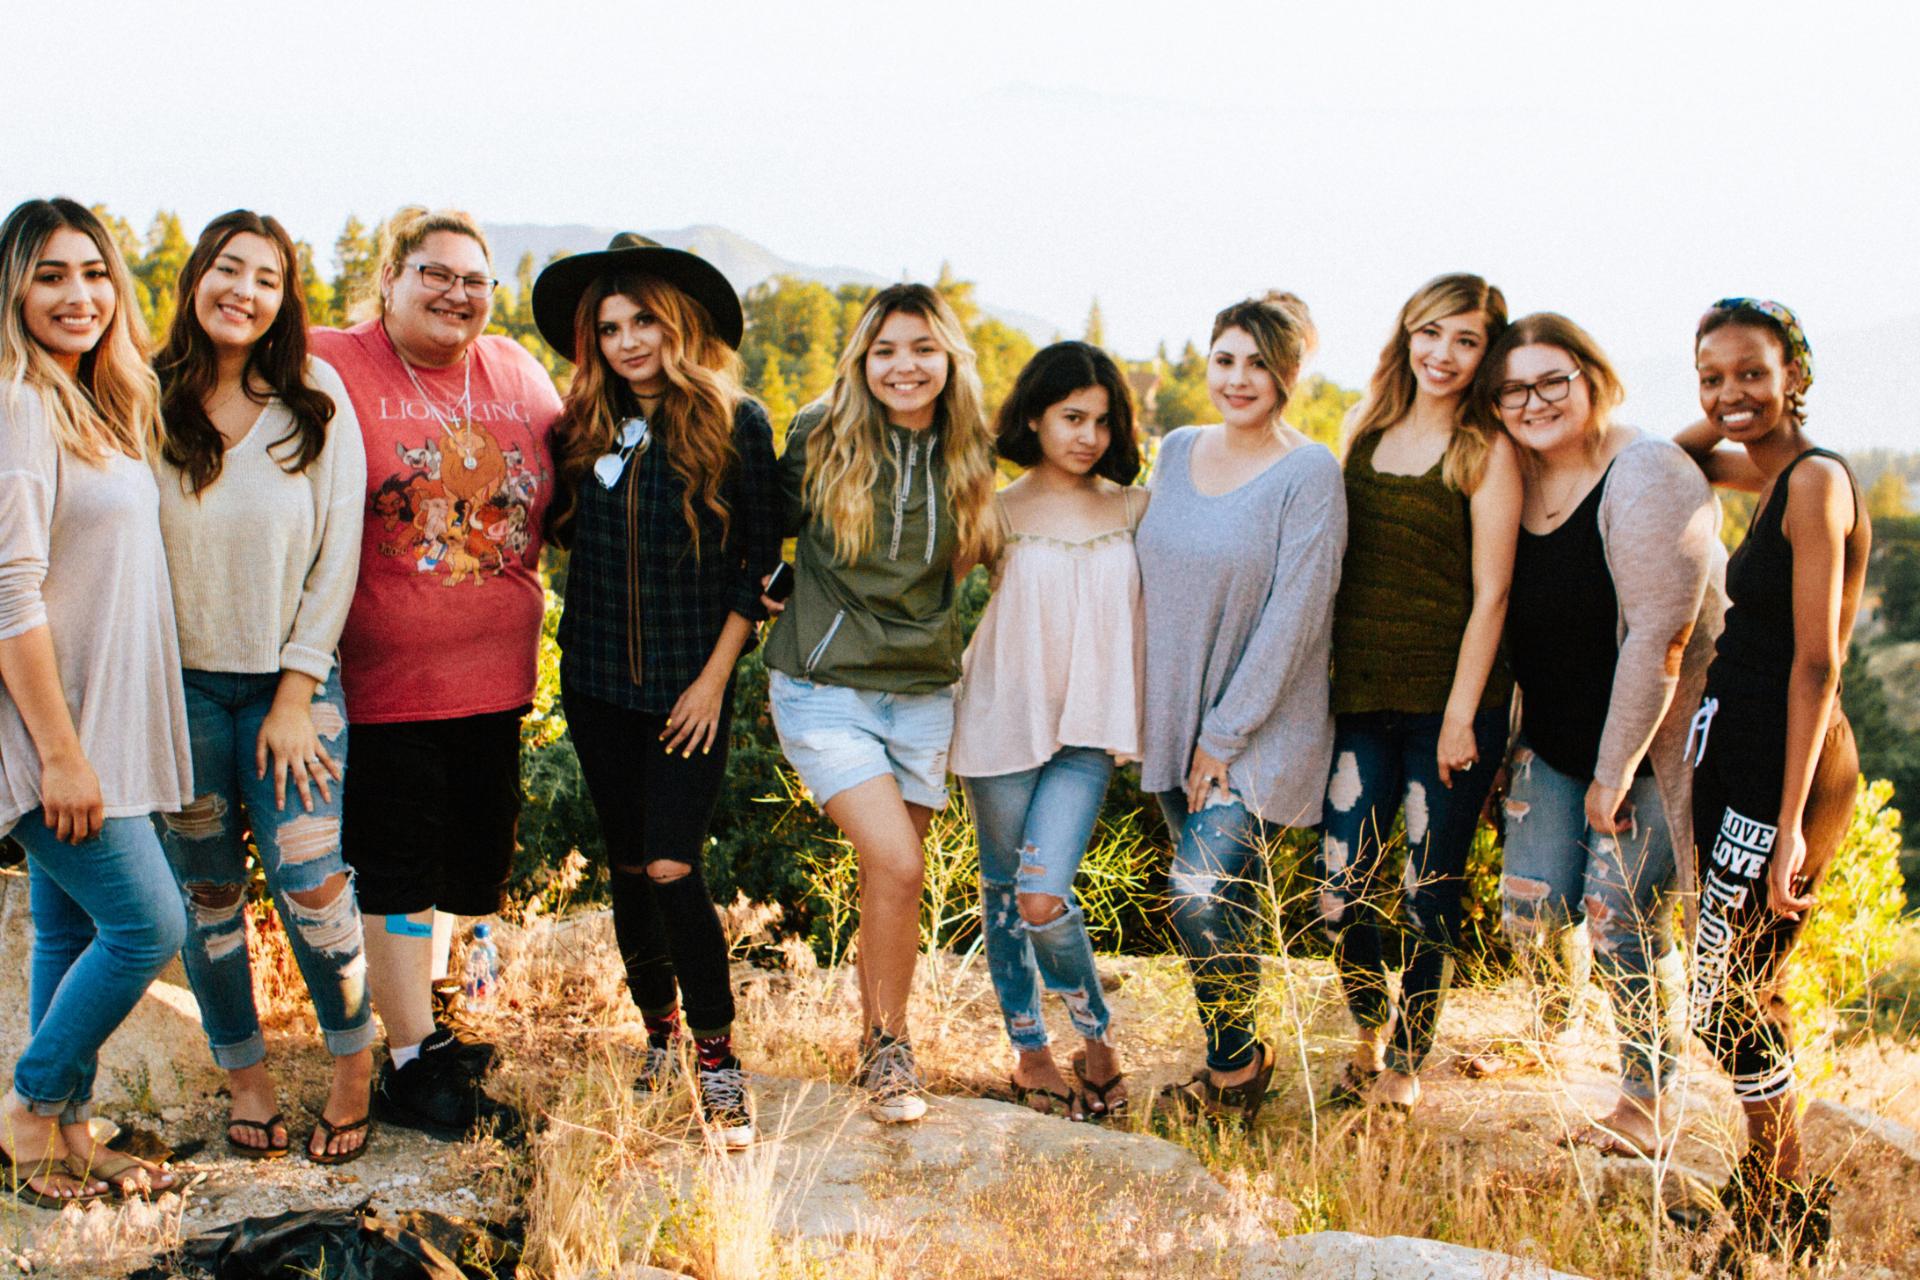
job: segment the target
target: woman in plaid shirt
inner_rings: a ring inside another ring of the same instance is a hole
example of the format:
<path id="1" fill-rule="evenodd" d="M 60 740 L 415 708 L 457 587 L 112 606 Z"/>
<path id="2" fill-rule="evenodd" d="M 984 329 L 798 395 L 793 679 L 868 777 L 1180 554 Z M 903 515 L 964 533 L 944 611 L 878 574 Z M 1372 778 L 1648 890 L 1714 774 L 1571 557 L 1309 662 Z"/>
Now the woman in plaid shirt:
<path id="1" fill-rule="evenodd" d="M 577 368 L 555 436 L 559 485 L 549 535 L 571 551 L 560 639 L 563 707 L 608 849 L 615 928 L 632 995 L 646 1022 L 650 1046 L 636 1087 L 655 1090 L 668 1083 L 678 1062 L 682 996 L 696 1057 L 702 1118 L 721 1142 L 739 1148 L 755 1138 L 744 1076 L 729 1039 L 734 1010 L 726 943 L 699 864 L 726 765 L 735 666 L 761 618 L 760 583 L 780 557 L 772 432 L 765 411 L 743 392 L 737 347 L 744 327 L 738 298 L 719 271 L 697 257 L 623 233 L 606 252 L 568 257 L 546 269 L 534 289 L 535 318 L 554 349 L 572 353 Z"/>

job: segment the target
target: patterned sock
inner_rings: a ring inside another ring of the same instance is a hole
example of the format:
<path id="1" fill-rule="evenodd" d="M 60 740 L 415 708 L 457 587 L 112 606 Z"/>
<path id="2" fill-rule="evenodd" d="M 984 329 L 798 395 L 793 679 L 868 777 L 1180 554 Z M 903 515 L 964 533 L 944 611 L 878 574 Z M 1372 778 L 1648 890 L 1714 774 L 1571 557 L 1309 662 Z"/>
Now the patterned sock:
<path id="1" fill-rule="evenodd" d="M 679 1008 L 675 1005 L 659 1012 L 643 1012 L 643 1021 L 651 1047 L 665 1049 L 680 1032 Z"/>
<path id="2" fill-rule="evenodd" d="M 704 1070 L 715 1070 L 726 1065 L 732 1059 L 731 1034 L 730 1030 L 709 1036 L 700 1036 L 694 1040 L 699 1067 Z"/>

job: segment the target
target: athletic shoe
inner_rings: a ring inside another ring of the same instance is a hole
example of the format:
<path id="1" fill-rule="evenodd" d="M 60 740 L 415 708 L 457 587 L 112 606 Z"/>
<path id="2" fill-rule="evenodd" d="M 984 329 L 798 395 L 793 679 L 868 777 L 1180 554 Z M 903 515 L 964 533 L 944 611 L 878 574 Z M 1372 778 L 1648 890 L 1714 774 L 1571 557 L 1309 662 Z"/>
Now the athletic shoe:
<path id="1" fill-rule="evenodd" d="M 463 1046 L 450 1030 L 441 1028 L 421 1044 L 417 1057 L 397 1069 L 390 1059 L 384 1065 L 374 1091 L 374 1113 L 387 1124 L 416 1129 L 442 1141 L 461 1141 L 490 1127 L 502 1139 L 519 1134 L 522 1122 L 517 1110 L 488 1096 L 462 1057 Z"/>
<path id="2" fill-rule="evenodd" d="M 730 1054 L 719 1066 L 712 1068 L 701 1066 L 698 1072 L 700 1114 L 704 1127 L 713 1138 L 730 1150 L 745 1149 L 754 1143 L 756 1132 L 745 1075 L 737 1058 Z"/>
<path id="3" fill-rule="evenodd" d="M 434 981 L 431 991 L 432 1012 L 436 1028 L 449 1031 L 460 1044 L 459 1058 L 476 1080 L 484 1075 L 490 1068 L 496 1053 L 495 1046 L 484 1039 L 476 1025 L 465 1013 L 463 986 L 458 979 L 442 979 Z"/>
<path id="4" fill-rule="evenodd" d="M 872 1045 L 864 1080 L 874 1118 L 883 1123 L 899 1123 L 916 1121 L 923 1117 L 927 1109 L 923 1083 L 918 1072 L 912 1048 L 908 1040 L 881 1034 L 877 1035 Z"/>
<path id="5" fill-rule="evenodd" d="M 1735 1277 L 1745 1275 L 1745 1259 L 1751 1256 L 1778 1255 L 1792 1263 L 1811 1264 L 1823 1254 L 1831 1239 L 1831 1201 L 1835 1188 L 1831 1178 L 1820 1178 L 1804 1185 L 1780 1179 L 1764 1168 L 1759 1155 L 1749 1147 L 1719 1195 L 1732 1220 L 1732 1228 L 1720 1245 L 1712 1275 Z"/>
<path id="6" fill-rule="evenodd" d="M 683 1043 L 679 1037 L 674 1037 L 664 1046 L 648 1045 L 639 1075 L 634 1080 L 633 1087 L 636 1093 L 660 1092 L 669 1088 L 680 1067 Z"/>

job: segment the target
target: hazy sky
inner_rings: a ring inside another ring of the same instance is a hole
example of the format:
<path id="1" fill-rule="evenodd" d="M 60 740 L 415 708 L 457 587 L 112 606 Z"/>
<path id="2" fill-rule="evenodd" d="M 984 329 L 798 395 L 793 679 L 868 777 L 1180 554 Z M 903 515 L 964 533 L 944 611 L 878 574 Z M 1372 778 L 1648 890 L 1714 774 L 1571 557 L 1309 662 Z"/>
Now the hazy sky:
<path id="1" fill-rule="evenodd" d="M 349 211 L 372 219 L 408 200 L 467 207 L 484 220 L 660 227 L 717 222 L 800 261 L 930 277 L 944 257 L 991 302 L 1047 316 L 1076 336 L 1097 294 L 1112 345 L 1134 356 L 1197 338 L 1218 306 L 1273 284 L 1307 297 L 1323 327 L 1322 372 L 1361 384 L 1398 305 L 1416 284 L 1441 270 L 1474 269 L 1502 284 L 1515 311 L 1560 309 L 1591 328 L 1639 389 L 1631 405 L 1656 425 L 1687 411 L 1691 323 L 1726 292 L 1770 293 L 1798 308 L 1824 361 L 1813 398 L 1839 444 L 1909 444 L 1920 419 L 1901 386 L 1919 330 L 1920 20 L 1913 5 L 1708 2 L 1183 4 L 556 3 L 7 3 L 0 66 L 0 202 L 61 191 L 143 223 L 158 206 L 178 209 L 190 228 L 236 204 L 278 214 L 297 235 L 328 245 Z"/>

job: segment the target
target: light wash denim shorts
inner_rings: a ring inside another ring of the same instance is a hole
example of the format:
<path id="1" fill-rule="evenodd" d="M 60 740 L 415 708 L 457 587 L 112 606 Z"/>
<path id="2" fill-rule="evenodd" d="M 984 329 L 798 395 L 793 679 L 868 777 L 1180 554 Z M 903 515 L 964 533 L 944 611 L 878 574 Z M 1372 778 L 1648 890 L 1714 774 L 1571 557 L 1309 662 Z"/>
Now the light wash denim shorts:
<path id="1" fill-rule="evenodd" d="M 906 802 L 938 810 L 947 805 L 946 766 L 954 722 L 954 696 L 951 688 L 925 694 L 885 693 L 807 681 L 776 670 L 769 673 L 770 705 L 783 753 L 821 807 L 838 794 L 872 778 L 893 775 Z"/>

